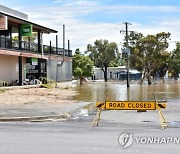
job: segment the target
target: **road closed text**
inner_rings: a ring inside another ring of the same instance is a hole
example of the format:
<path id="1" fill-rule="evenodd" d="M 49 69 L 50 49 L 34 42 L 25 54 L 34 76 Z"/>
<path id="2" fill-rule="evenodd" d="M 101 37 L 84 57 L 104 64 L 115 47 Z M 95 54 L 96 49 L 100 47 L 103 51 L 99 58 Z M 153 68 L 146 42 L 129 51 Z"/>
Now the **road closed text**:
<path id="1" fill-rule="evenodd" d="M 121 102 L 107 102 L 105 103 L 107 111 L 108 110 L 154 110 L 156 109 L 155 102 L 125 102 L 127 101 L 123 102 L 123 101 Z"/>

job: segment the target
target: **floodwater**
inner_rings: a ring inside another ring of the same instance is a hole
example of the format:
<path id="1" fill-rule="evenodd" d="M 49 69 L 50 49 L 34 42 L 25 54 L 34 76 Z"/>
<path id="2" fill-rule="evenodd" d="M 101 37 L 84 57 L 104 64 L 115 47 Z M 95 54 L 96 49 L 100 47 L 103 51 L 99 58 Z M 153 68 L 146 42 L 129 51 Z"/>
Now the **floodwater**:
<path id="1" fill-rule="evenodd" d="M 131 83 L 129 88 L 126 87 L 126 82 L 106 82 L 108 83 L 102 82 L 86 83 L 82 85 L 78 85 L 73 88 L 73 90 L 77 91 L 77 95 L 73 99 L 82 102 L 96 102 L 101 101 L 99 102 L 108 101 L 153 101 L 155 96 L 156 100 L 167 101 L 172 101 L 179 102 L 180 104 L 180 82 L 175 82 L 173 81 L 168 83 L 164 83 L 160 82 L 156 84 L 150 85 L 145 84 L 141 85 L 137 83 Z"/>

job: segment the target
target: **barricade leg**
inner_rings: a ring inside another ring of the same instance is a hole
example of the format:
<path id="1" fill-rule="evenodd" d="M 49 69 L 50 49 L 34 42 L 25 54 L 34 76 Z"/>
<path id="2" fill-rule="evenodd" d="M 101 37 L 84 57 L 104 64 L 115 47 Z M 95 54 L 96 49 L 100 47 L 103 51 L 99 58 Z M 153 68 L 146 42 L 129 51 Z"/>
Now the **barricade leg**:
<path id="1" fill-rule="evenodd" d="M 100 107 L 91 125 L 92 128 L 96 122 L 96 124 L 97 128 L 98 127 L 101 115 L 101 110 Z"/>
<path id="2" fill-rule="evenodd" d="M 162 126 L 162 129 L 166 129 L 164 128 L 169 127 L 168 123 L 165 118 L 162 112 L 159 108 L 157 108 L 159 113 L 161 126 Z"/>
<path id="3" fill-rule="evenodd" d="M 165 127 L 169 127 L 169 126 L 168 122 L 167 122 L 165 117 L 161 111 L 160 112 L 161 116 L 163 120 L 163 123 Z"/>

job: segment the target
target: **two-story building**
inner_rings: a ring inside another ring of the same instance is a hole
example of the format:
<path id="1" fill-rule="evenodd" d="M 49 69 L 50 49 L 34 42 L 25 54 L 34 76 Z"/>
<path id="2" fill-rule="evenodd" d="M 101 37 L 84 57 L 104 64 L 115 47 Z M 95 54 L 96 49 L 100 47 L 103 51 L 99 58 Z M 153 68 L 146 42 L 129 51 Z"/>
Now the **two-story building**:
<path id="1" fill-rule="evenodd" d="M 56 47 L 52 47 L 50 42 L 49 46 L 43 44 L 43 34 L 57 33 L 57 31 L 53 29 L 45 27 L 33 22 L 30 22 L 27 15 L 21 12 L 16 11 L 12 9 L 0 5 L 0 81 L 7 81 L 9 84 L 14 82 L 18 82 L 18 84 L 22 86 L 23 80 L 27 79 L 31 80 L 32 79 L 38 79 L 41 77 L 46 77 L 49 79 L 57 81 L 67 81 L 72 80 L 72 51 L 68 49 L 58 48 L 58 44 L 56 40 Z"/>

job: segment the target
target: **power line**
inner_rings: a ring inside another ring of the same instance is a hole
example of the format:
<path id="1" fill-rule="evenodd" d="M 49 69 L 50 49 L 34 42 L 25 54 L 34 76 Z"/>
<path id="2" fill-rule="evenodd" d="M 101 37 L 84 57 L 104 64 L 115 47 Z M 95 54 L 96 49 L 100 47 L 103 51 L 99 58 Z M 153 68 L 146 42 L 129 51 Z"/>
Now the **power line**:
<path id="1" fill-rule="evenodd" d="M 118 31 L 119 28 L 119 26 L 122 26 L 123 25 L 122 23 L 121 24 L 118 23 L 118 24 L 116 24 L 115 26 L 112 27 L 110 27 L 108 29 L 105 30 L 97 33 L 95 33 L 95 36 L 98 36 L 99 35 L 107 34 L 107 33 L 109 34 L 116 31 Z M 80 41 L 83 40 L 84 41 L 83 37 L 82 39 L 78 39 L 78 41 Z M 85 33 L 86 31 L 82 33 Z M 69 31 L 69 32 L 71 32 Z M 88 31 L 87 31 L 88 32 Z"/>
<path id="2" fill-rule="evenodd" d="M 107 28 L 103 31 L 97 33 L 95 33 L 99 35 L 100 34 L 106 34 L 111 32 L 115 30 L 118 30 L 120 26 L 124 25 L 121 23 L 120 25 L 119 23 L 115 25 L 115 26 Z"/>

